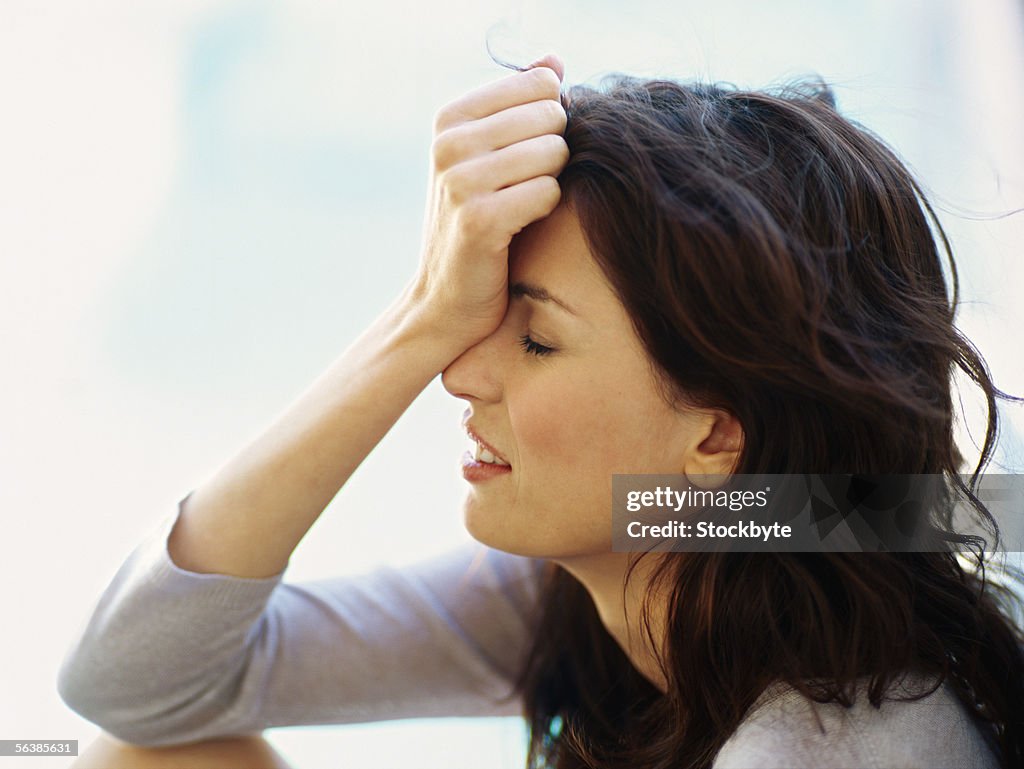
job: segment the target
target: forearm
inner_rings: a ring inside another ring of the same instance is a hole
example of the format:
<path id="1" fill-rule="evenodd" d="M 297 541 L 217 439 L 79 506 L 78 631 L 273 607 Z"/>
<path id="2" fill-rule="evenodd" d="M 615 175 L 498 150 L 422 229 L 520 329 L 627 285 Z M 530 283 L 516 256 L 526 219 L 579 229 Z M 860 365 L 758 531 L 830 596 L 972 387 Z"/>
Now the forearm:
<path id="1" fill-rule="evenodd" d="M 353 342 L 335 362 L 256 439 L 192 492 L 168 541 L 168 551 L 176 564 L 190 571 L 266 578 L 282 571 L 295 547 L 354 471 L 430 381 L 458 355 L 457 345 L 440 340 L 419 312 L 410 286 Z"/>

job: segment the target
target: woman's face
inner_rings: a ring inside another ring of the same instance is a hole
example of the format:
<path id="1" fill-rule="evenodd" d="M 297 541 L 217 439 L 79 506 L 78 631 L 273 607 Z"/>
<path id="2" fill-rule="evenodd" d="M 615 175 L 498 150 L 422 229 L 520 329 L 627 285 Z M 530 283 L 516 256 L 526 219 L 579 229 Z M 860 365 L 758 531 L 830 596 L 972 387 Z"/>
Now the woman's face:
<path id="1" fill-rule="evenodd" d="M 626 473 L 681 473 L 684 459 L 705 436 L 707 420 L 694 412 L 673 410 L 659 397 L 648 359 L 624 309 L 591 256 L 575 215 L 562 203 L 551 215 L 528 226 L 513 241 L 509 269 L 510 300 L 506 316 L 494 333 L 467 350 L 443 372 L 442 382 L 449 393 L 468 402 L 465 424 L 510 464 L 508 471 L 471 481 L 464 505 L 465 526 L 474 539 L 507 552 L 550 558 L 606 553 L 611 550 L 612 475 Z M 539 356 L 534 344 L 553 349 Z"/>

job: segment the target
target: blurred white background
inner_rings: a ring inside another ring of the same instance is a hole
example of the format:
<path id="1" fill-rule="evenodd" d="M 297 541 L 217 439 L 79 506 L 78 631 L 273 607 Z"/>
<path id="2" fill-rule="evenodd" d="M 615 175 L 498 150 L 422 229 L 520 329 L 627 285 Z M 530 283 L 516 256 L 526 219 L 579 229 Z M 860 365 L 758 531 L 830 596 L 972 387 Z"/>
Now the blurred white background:
<path id="1" fill-rule="evenodd" d="M 990 218 L 1024 205 L 1024 5 L 1013 0 L 876 0 L 620 3 L 561 0 L 375 3 L 196 0 L 60 2 L 5 0 L 0 7 L 0 370 L 0 603 L 3 613 L 0 739 L 78 739 L 82 750 L 99 730 L 65 707 L 55 691 L 56 668 L 74 634 L 128 552 L 185 494 L 265 428 L 376 316 L 406 283 L 417 262 L 434 110 L 472 87 L 509 74 L 488 59 L 486 41 L 497 56 L 523 64 L 554 50 L 567 62 L 566 83 L 589 82 L 612 70 L 647 76 L 722 80 L 757 88 L 788 77 L 818 72 L 836 86 L 841 109 L 895 145 L 930 189 L 955 245 L 962 276 L 961 327 L 986 356 L 998 387 L 1024 395 L 1024 362 L 1021 357 L 1024 217 Z M 293 555 L 287 579 L 295 581 L 418 559 L 466 540 L 459 513 L 464 486 L 457 464 L 466 443 L 458 424 L 464 403 L 448 396 L 437 378 L 345 486 Z M 524 763 L 523 729 L 516 719 L 453 720 L 270 730 L 270 740 L 302 769 L 405 767 L 516 767 Z M 1002 467 L 1022 470 L 1022 409 L 1005 409 Z M 983 433 L 975 393 L 964 390 L 967 425 L 977 441 Z M 32 766 L 66 766 L 67 759 L 37 758 Z M 23 765 L 22 758 L 0 758 L 0 767 Z"/>

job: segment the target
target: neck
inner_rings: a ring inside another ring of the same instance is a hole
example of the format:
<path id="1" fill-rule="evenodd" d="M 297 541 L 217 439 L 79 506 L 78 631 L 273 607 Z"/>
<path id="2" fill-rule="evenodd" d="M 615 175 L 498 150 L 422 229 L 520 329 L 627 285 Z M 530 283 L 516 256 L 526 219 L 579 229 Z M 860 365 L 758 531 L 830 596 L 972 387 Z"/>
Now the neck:
<path id="1" fill-rule="evenodd" d="M 658 665 L 654 650 L 644 628 L 641 612 L 643 600 L 647 597 L 650 589 L 650 576 L 659 559 L 656 554 L 645 556 L 632 572 L 625 592 L 623 586 L 632 553 L 604 553 L 596 555 L 577 556 L 554 559 L 586 588 L 594 603 L 602 623 L 638 671 L 662 692 L 667 691 L 667 683 Z M 652 600 L 651 605 L 651 631 L 655 639 L 663 638 L 665 632 L 664 601 Z"/>

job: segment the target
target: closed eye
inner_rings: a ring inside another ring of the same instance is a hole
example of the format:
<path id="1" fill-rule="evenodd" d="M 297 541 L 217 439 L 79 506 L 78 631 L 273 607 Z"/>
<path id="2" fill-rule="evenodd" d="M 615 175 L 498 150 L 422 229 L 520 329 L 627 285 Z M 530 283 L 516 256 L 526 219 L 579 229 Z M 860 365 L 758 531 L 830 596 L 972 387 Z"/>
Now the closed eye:
<path id="1" fill-rule="evenodd" d="M 554 349 L 540 344 L 531 339 L 529 335 L 524 335 L 520 337 L 520 343 L 524 351 L 539 356 L 544 356 L 554 351 Z"/>

